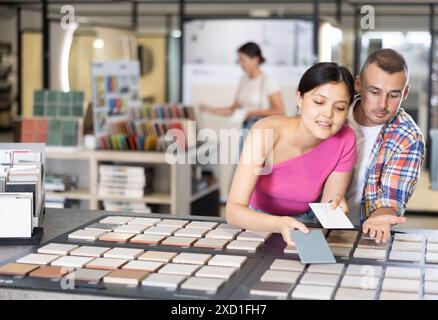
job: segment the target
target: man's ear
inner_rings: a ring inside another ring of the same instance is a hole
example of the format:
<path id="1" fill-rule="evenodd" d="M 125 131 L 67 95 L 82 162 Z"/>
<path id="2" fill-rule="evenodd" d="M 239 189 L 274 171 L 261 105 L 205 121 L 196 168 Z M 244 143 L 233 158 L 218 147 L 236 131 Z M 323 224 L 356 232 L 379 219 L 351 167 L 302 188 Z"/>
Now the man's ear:
<path id="1" fill-rule="evenodd" d="M 410 88 L 410 84 L 406 85 L 406 86 L 403 92 L 403 96 L 402 101 L 406 100 L 407 96 L 408 98 Z"/>
<path id="2" fill-rule="evenodd" d="M 299 91 L 296 91 L 296 101 L 297 105 L 301 110 L 303 102 L 303 97 Z"/>
<path id="3" fill-rule="evenodd" d="M 354 84 L 354 88 L 356 93 L 360 93 L 361 92 L 362 82 L 361 84 L 361 79 L 360 75 L 357 75 L 355 78 Z"/>

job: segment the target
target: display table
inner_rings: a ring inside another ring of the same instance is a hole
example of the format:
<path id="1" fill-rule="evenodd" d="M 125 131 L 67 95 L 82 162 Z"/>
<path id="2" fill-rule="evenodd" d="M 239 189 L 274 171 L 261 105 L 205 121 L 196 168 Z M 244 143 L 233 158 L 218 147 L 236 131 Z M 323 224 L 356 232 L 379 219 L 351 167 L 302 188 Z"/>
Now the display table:
<path id="1" fill-rule="evenodd" d="M 322 230 L 336 258 L 336 264 L 302 265 L 295 249 L 286 247 L 281 235 L 248 231 L 225 223 L 224 218 L 164 215 L 64 209 L 48 209 L 43 224 L 45 233 L 40 246 L 12 246 L 0 247 L 0 299 L 116 299 L 120 298 L 161 299 L 195 299 L 199 300 L 218 299 L 366 299 L 438 299 L 438 230 L 394 228 L 389 243 L 377 245 L 358 230 Z M 75 284 L 70 288 L 63 285 L 71 278 Z"/>
<path id="2" fill-rule="evenodd" d="M 70 230 L 102 216 L 108 214 L 108 212 L 102 211 L 83 210 L 73 209 L 51 209 L 47 208 L 43 223 L 44 233 L 41 243 L 45 242 Z M 31 299 L 67 299 L 71 300 L 82 299 L 108 299 L 108 297 L 92 295 L 70 294 L 56 293 L 43 291 L 8 289 L 0 288 L 0 299 L 14 299 L 18 300 Z M 0 260 L 5 260 L 19 255 L 26 252 L 32 248 L 32 246 L 0 246 Z M 117 215 L 133 215 L 128 213 L 117 213 Z M 141 216 L 144 214 L 136 213 L 135 216 Z"/>

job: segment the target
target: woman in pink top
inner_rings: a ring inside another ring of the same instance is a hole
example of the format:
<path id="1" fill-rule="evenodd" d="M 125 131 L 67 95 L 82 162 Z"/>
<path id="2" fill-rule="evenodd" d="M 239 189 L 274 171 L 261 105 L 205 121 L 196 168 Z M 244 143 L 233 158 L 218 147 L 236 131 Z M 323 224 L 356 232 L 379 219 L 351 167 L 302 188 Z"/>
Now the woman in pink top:
<path id="1" fill-rule="evenodd" d="M 293 245 L 290 235 L 291 229 L 298 229 L 307 233 L 308 229 L 303 223 L 313 218 L 308 203 L 315 202 L 332 202 L 332 209 L 339 205 L 348 214 L 348 207 L 344 197 L 349 184 L 356 159 L 356 146 L 354 131 L 344 124 L 354 95 L 354 84 L 352 75 L 346 68 L 333 63 L 324 62 L 314 65 L 305 72 L 300 81 L 296 95 L 297 104 L 302 114 L 295 116 L 272 116 L 258 121 L 252 128 L 245 143 L 230 191 L 226 208 L 226 222 L 256 231 L 280 232 L 288 245 Z"/>

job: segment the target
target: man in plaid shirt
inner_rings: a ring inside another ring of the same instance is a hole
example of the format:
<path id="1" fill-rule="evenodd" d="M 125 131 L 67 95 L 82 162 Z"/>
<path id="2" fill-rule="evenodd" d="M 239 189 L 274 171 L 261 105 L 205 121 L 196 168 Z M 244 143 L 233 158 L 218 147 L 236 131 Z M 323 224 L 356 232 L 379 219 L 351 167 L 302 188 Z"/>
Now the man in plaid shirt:
<path id="1" fill-rule="evenodd" d="M 401 107 L 401 103 L 407 98 L 409 91 L 407 63 L 404 58 L 393 49 L 382 49 L 372 53 L 365 62 L 360 73 L 355 80 L 355 88 L 358 95 L 350 109 L 348 123 L 355 131 L 357 139 L 358 160 L 354 170 L 352 181 L 347 195 L 350 217 L 355 225 L 362 225 L 363 232 L 374 238 L 377 243 L 388 241 L 392 225 L 403 223 L 407 220 L 403 215 L 408 201 L 416 186 L 425 154 L 425 147 L 424 138 L 420 130 L 413 120 Z"/>

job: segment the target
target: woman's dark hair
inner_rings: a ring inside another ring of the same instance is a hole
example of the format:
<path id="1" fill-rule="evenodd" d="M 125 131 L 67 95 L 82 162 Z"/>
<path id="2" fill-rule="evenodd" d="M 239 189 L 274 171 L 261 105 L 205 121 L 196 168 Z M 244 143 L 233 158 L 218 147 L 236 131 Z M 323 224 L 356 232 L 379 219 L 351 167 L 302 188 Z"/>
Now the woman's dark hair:
<path id="1" fill-rule="evenodd" d="M 354 85 L 354 79 L 350 71 L 344 66 L 340 66 L 336 63 L 332 62 L 322 62 L 314 65 L 308 69 L 306 71 L 301 78 L 298 86 L 298 90 L 302 96 L 306 93 L 321 85 L 323 85 L 332 82 L 343 82 L 347 87 L 348 91 L 350 95 L 350 103 L 352 102 L 355 94 Z"/>
<path id="2" fill-rule="evenodd" d="M 246 43 L 240 47 L 239 47 L 237 51 L 240 53 L 242 53 L 250 57 L 251 58 L 255 58 L 255 57 L 259 58 L 259 63 L 261 64 L 265 62 L 265 58 L 262 55 L 260 47 L 255 43 L 253 42 L 250 42 Z"/>

